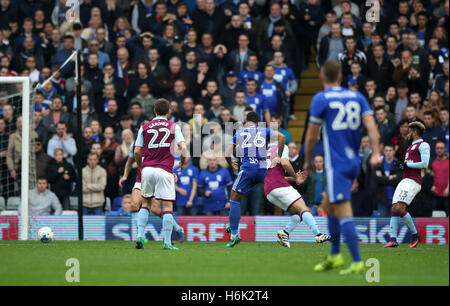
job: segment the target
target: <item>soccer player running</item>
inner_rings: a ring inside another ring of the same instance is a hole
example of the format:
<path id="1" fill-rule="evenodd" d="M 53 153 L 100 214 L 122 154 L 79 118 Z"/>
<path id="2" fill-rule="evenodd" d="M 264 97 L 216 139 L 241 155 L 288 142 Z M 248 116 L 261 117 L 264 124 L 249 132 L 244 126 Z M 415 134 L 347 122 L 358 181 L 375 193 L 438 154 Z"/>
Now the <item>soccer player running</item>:
<path id="1" fill-rule="evenodd" d="M 170 103 L 165 99 L 158 99 L 155 103 L 154 113 L 156 117 L 151 121 L 140 128 L 135 145 L 134 153 L 138 168 L 142 174 L 142 188 L 143 206 L 151 207 L 153 202 L 162 200 L 163 206 L 162 216 L 164 249 L 169 250 L 179 250 L 171 243 L 171 237 L 174 225 L 173 210 L 173 203 L 176 197 L 175 186 L 175 175 L 173 174 L 174 156 L 174 141 L 181 152 L 180 163 L 181 171 L 186 165 L 185 160 L 189 153 L 187 149 L 183 135 L 179 126 L 174 123 L 167 120 L 170 109 Z M 144 215 L 146 210 L 141 208 L 138 217 L 138 235 L 135 248 L 142 249 L 144 240 L 143 233 L 146 224 Z"/>
<path id="2" fill-rule="evenodd" d="M 418 234 L 411 216 L 406 209 L 421 189 L 422 181 L 421 170 L 428 168 L 430 157 L 430 146 L 421 138 L 426 128 L 423 124 L 417 121 L 408 124 L 408 140 L 412 142 L 405 155 L 405 160 L 397 162 L 397 167 L 403 172 L 403 178 L 397 186 L 393 198 L 392 211 L 390 223 L 391 232 L 390 237 L 390 241 L 383 247 L 398 247 L 397 237 L 400 218 L 405 222 L 412 234 L 412 238 L 409 245 L 410 249 L 416 247 L 420 241 L 420 237 Z"/>
<path id="3" fill-rule="evenodd" d="M 302 183 L 307 179 L 305 173 L 300 171 L 296 174 L 289 160 L 289 149 L 285 144 L 280 163 L 268 169 L 264 184 L 264 193 L 269 201 L 292 215 L 284 229 L 277 231 L 279 242 L 284 247 L 290 248 L 289 235 L 302 221 L 306 223 L 314 235 L 317 243 L 322 243 L 331 239 L 329 235 L 320 233 L 316 222 L 298 191 L 291 186 L 287 181 L 285 177 L 285 172 L 296 179 L 297 185 Z M 278 154 L 278 147 L 274 145 L 269 146 L 268 158 L 272 164 L 273 160 L 277 158 Z"/>
<path id="4" fill-rule="evenodd" d="M 324 87 L 323 91 L 315 95 L 312 101 L 310 112 L 310 118 L 306 138 L 306 142 L 304 171 L 311 171 L 313 150 L 320 136 L 320 127 L 322 132 L 325 155 L 325 163 L 327 190 L 323 200 L 323 208 L 327 212 L 329 233 L 331 237 L 331 254 L 327 256 L 325 260 L 314 267 L 314 271 L 323 271 L 345 265 L 340 250 L 341 231 L 350 251 L 352 259 L 352 263 L 349 268 L 340 271 L 340 275 L 353 274 L 360 274 L 364 272 L 364 265 L 360 255 L 359 240 L 355 228 L 351 203 L 351 187 L 354 180 L 359 175 L 360 165 L 358 157 L 358 151 L 360 143 L 360 134 L 361 122 L 367 129 L 372 148 L 372 156 L 370 160 L 370 165 L 375 166 L 381 164 L 381 158 L 379 150 L 379 133 L 374 120 L 372 111 L 368 103 L 362 94 L 339 87 L 342 78 L 341 65 L 336 61 L 326 61 L 321 68 L 320 78 Z"/>
<path id="5" fill-rule="evenodd" d="M 141 185 L 141 171 L 138 169 L 135 183 L 132 190 L 131 196 L 132 210 L 132 214 L 137 213 L 136 220 L 136 224 L 138 233 L 138 237 L 144 238 L 144 234 L 145 226 L 147 225 L 149 216 L 149 208 L 146 204 L 142 204 Z M 133 165 L 135 161 L 134 154 L 135 142 L 130 146 L 129 153 L 129 157 L 126 163 L 123 176 L 119 179 L 119 185 L 121 188 L 123 183 L 127 180 L 130 173 Z M 160 202 L 156 201 L 151 201 L 150 211 L 161 218 L 163 217 Z M 185 234 L 183 228 L 177 224 L 176 220 L 174 218 L 174 223 L 173 230 L 178 233 L 180 242 L 184 242 L 185 238 Z M 142 126 L 150 121 L 144 120 L 141 125 Z M 139 214 L 140 210 L 144 210 L 143 212 Z"/>
<path id="6" fill-rule="evenodd" d="M 236 157 L 241 157 L 242 166 L 232 187 L 230 205 L 229 220 L 230 224 L 227 232 L 231 230 L 230 242 L 225 246 L 233 247 L 241 241 L 239 233 L 239 224 L 241 213 L 240 202 L 244 195 L 250 191 L 256 184 L 263 183 L 267 172 L 267 148 L 271 138 L 278 139 L 278 147 L 283 148 L 278 151 L 278 160 L 274 161 L 278 163 L 283 153 L 285 140 L 285 136 L 279 132 L 263 127 L 257 126 L 259 119 L 259 115 L 252 111 L 247 114 L 244 127 L 236 132 L 233 138 L 232 144 L 227 147 L 226 156 L 227 161 L 232 168 L 234 166 L 230 155 L 236 150 Z"/>

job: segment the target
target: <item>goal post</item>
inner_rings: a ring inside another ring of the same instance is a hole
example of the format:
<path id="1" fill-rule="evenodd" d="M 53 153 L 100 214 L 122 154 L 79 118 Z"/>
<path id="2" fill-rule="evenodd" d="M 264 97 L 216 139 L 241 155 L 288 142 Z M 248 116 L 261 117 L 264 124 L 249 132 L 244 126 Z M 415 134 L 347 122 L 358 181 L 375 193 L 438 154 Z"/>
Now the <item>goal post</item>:
<path id="1" fill-rule="evenodd" d="M 28 215 L 29 215 L 28 211 L 29 189 L 35 186 L 30 186 L 30 157 L 31 149 L 34 150 L 31 146 L 30 132 L 33 128 L 33 122 L 31 116 L 31 104 L 30 100 L 31 94 L 30 77 L 14 77 L 0 77 L 0 90 L 5 88 L 6 90 L 8 85 L 16 86 L 19 85 L 17 89 L 21 91 L 21 101 L 17 100 L 17 108 L 21 111 L 23 126 L 22 131 L 21 153 L 22 151 L 21 161 L 20 199 L 21 203 L 19 212 L 20 216 L 20 240 L 28 240 L 28 222 L 29 224 Z M 10 95 L 1 98 L 13 98 L 18 96 L 13 90 Z"/>

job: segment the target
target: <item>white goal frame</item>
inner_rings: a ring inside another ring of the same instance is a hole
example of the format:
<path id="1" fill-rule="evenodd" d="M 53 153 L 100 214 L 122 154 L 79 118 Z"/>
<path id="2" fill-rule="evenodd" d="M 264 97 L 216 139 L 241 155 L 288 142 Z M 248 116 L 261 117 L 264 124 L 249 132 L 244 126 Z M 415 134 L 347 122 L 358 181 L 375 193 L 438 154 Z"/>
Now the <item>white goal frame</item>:
<path id="1" fill-rule="evenodd" d="M 29 126 L 30 118 L 30 77 L 0 77 L 0 83 L 9 84 L 22 84 L 22 120 L 23 124 L 22 133 L 22 146 L 21 169 L 21 203 L 19 212 L 21 220 L 21 233 L 19 239 L 22 240 L 28 240 L 28 221 L 29 211 L 28 207 L 29 197 L 29 162 L 30 148 L 29 144 L 30 132 Z"/>

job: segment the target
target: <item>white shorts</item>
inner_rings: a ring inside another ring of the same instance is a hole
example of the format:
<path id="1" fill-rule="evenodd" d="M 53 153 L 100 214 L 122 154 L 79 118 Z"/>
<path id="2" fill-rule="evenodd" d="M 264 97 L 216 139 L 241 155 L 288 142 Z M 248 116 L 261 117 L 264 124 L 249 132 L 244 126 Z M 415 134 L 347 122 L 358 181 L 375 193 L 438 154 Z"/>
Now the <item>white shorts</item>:
<path id="1" fill-rule="evenodd" d="M 146 198 L 150 198 L 154 197 L 156 200 L 169 201 L 175 201 L 176 194 L 175 191 L 175 183 L 173 174 L 170 173 L 162 169 L 153 167 L 145 167 L 142 172 L 142 197 Z"/>
<path id="2" fill-rule="evenodd" d="M 141 190 L 142 189 L 141 185 L 142 187 L 142 183 L 141 182 L 137 182 L 134 184 L 134 188 L 133 186 L 132 190 L 136 189 Z"/>
<path id="3" fill-rule="evenodd" d="M 410 205 L 413 200 L 417 194 L 418 194 L 421 189 L 421 185 L 419 184 L 415 181 L 411 179 L 407 178 L 401 180 L 399 184 L 397 186 L 394 193 L 392 203 L 394 204 L 400 202 L 400 203 L 404 203 L 408 205 Z"/>
<path id="4" fill-rule="evenodd" d="M 273 204 L 279 207 L 285 211 L 287 211 L 289 207 L 293 204 L 299 199 L 301 198 L 301 196 L 296 189 L 295 189 L 291 186 L 289 187 L 283 187 L 277 188 L 273 190 L 268 194 L 267 195 L 267 199 Z"/>

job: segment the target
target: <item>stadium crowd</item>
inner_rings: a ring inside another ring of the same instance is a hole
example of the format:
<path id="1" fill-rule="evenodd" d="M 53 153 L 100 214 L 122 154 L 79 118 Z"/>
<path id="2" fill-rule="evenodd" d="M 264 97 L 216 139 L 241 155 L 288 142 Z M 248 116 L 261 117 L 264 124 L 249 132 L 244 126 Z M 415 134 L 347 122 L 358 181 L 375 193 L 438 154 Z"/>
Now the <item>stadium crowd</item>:
<path id="1" fill-rule="evenodd" d="M 35 131 L 31 135 L 35 141 L 37 187 L 32 190 L 31 213 L 57 213 L 70 209 L 70 196 L 75 196 L 76 165 L 83 164 L 83 203 L 86 214 L 104 214 L 106 197 L 112 201 L 113 214 L 128 215 L 130 208 L 130 195 L 136 174 L 136 168 L 121 189 L 118 183 L 140 124 L 154 117 L 154 101 L 161 96 L 171 103 L 171 121 L 184 123 L 182 129 L 193 156 L 188 166 L 179 173 L 176 206 L 179 214 L 226 215 L 228 206 L 228 195 L 235 173 L 228 165 L 223 154 L 233 135 L 224 130 L 227 123 L 243 122 L 246 111 L 255 110 L 264 122 L 276 122 L 285 136 L 291 162 L 297 172 L 303 164 L 303 147 L 296 144 L 287 130 L 289 120 L 295 120 L 294 103 L 302 72 L 308 69 L 311 52 L 317 54 L 316 62 L 319 67 L 328 58 L 342 62 L 343 77 L 342 86 L 363 93 L 373 108 L 381 138 L 384 161 L 381 167 L 374 169 L 368 163 L 371 150 L 365 131 L 361 134 L 361 175 L 352 187 L 354 215 L 389 217 L 392 195 L 402 175 L 393 165 L 396 159 L 403 160 L 407 146 L 407 123 L 417 120 L 426 125 L 424 139 L 432 147 L 430 169 L 425 172 L 422 189 L 410 209 L 412 216 L 431 216 L 432 210 L 448 210 L 449 176 L 448 172 L 449 122 L 448 0 L 407 0 L 379 1 L 381 13 L 372 15 L 364 0 L 284 0 L 276 1 L 254 0 L 79 0 L 79 18 L 69 18 L 67 0 L 0 0 L 0 76 L 29 76 L 34 84 L 45 84 L 33 95 Z M 8 100 L 8 87 L 0 85 L 0 100 L 0 197 L 19 196 L 22 122 L 20 105 Z M 319 205 L 326 187 L 323 152 L 319 144 L 314 159 L 315 170 L 301 186 L 295 185 L 314 214 L 322 214 Z M 263 186 L 257 186 L 241 202 L 243 215 L 274 214 L 274 207 L 263 198 Z M 82 50 L 82 100 L 77 102 L 74 60 L 66 62 L 74 50 Z M 82 144 L 76 144 L 77 121 L 76 108 L 82 108 Z M 203 150 L 196 156 L 194 143 L 200 143 Z M 368 16 L 379 20 L 368 22 Z"/>

